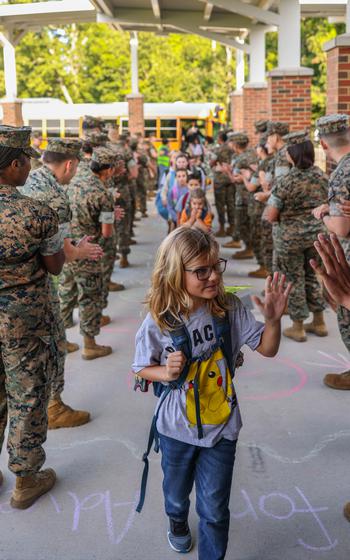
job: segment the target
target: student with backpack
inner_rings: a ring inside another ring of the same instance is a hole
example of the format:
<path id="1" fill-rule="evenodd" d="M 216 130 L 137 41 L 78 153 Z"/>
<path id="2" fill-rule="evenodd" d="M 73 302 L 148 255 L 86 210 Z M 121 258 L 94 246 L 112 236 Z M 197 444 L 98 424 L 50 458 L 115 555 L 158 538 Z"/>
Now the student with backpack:
<path id="1" fill-rule="evenodd" d="M 143 506 L 148 468 L 148 456 L 154 440 L 156 450 L 160 447 L 162 455 L 163 487 L 166 514 L 169 518 L 168 543 L 174 551 L 185 553 L 190 551 L 192 542 L 188 521 L 190 502 L 189 498 L 194 482 L 196 487 L 196 508 L 199 516 L 198 549 L 198 560 L 220 560 L 225 557 L 230 522 L 229 501 L 237 440 L 242 423 L 232 378 L 241 347 L 245 344 L 267 357 L 275 356 L 279 347 L 281 332 L 280 320 L 286 305 L 292 285 L 285 286 L 285 276 L 277 273 L 266 280 L 264 304 L 255 296 L 254 301 L 265 318 L 265 324 L 258 322 L 237 297 L 224 293 L 223 276 L 227 262 L 219 257 L 219 246 L 213 236 L 197 228 L 179 227 L 162 242 L 158 251 L 147 301 L 149 312 L 136 336 L 136 349 L 133 371 L 147 383 L 153 382 L 156 394 L 160 396 L 151 429 L 147 450 L 143 457 L 145 465 L 138 512 Z"/>

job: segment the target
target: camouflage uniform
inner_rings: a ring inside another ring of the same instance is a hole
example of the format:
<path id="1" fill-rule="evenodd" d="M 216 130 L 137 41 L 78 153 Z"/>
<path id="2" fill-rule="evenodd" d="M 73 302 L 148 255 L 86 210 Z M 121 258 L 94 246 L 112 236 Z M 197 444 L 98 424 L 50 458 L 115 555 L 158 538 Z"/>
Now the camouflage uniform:
<path id="1" fill-rule="evenodd" d="M 0 247 L 1 259 L 0 282 L 0 451 L 3 444 L 6 425 L 9 419 L 9 428 L 7 444 L 10 470 L 18 476 L 26 476 L 38 472 L 45 461 L 45 453 L 42 446 L 46 439 L 47 431 L 47 409 L 52 372 L 51 368 L 55 346 L 53 327 L 55 319 L 50 301 L 48 279 L 46 270 L 42 264 L 41 255 L 53 255 L 62 249 L 62 240 L 59 230 L 57 215 L 47 206 L 24 196 L 12 186 L 0 185 Z M 30 127 L 16 128 L 2 126 L 0 130 L 0 146 L 22 148 L 29 157 L 34 157 L 35 153 L 30 147 Z"/>
<path id="2" fill-rule="evenodd" d="M 251 248 L 252 244 L 252 230 L 251 217 L 248 212 L 249 201 L 251 197 L 243 182 L 236 183 L 235 210 L 235 223 L 239 237 L 245 244 L 247 248 Z M 256 157 L 254 149 L 247 149 L 235 159 L 234 168 L 234 172 L 239 173 L 241 168 L 240 166 L 242 161 L 244 162 L 248 156 L 248 158 Z M 245 135 L 241 136 L 245 138 Z"/>
<path id="3" fill-rule="evenodd" d="M 217 210 L 219 223 L 223 228 L 225 225 L 225 215 L 227 210 L 227 220 L 230 226 L 234 228 L 235 222 L 235 186 L 228 175 L 214 168 L 213 178 L 214 186 L 215 205 Z M 217 163 L 224 163 L 231 164 L 234 153 L 226 143 L 216 149 L 213 156 Z"/>
<path id="4" fill-rule="evenodd" d="M 23 194 L 48 205 L 57 213 L 59 220 L 59 228 L 63 239 L 70 236 L 70 228 L 71 214 L 68 197 L 63 188 L 57 181 L 52 171 L 45 164 L 43 166 L 30 174 L 25 185 L 20 189 Z M 59 397 L 64 389 L 64 375 L 66 352 L 66 338 L 64 325 L 60 313 L 60 305 L 57 286 L 52 276 L 49 276 L 49 280 L 52 306 L 56 317 L 55 328 L 55 339 L 57 351 L 55 366 L 55 372 L 52 379 L 51 394 L 50 398 L 55 399 Z M 46 152 L 65 153 L 71 154 L 74 157 L 78 157 L 81 145 L 80 141 L 67 141 L 60 139 L 50 139 L 48 143 Z"/>
<path id="5" fill-rule="evenodd" d="M 136 181 L 137 187 L 137 192 L 138 206 L 141 213 L 144 214 L 147 212 L 147 193 L 150 189 L 149 187 L 150 179 L 150 175 L 148 167 L 148 157 L 144 154 L 140 154 L 138 158 L 139 167 L 138 168 L 138 176 Z"/>
<path id="6" fill-rule="evenodd" d="M 101 261 L 85 260 L 65 264 L 60 280 L 59 293 L 61 304 L 61 312 L 65 327 L 68 328 L 72 326 L 72 314 L 76 301 L 79 305 L 80 325 L 80 331 L 83 336 L 94 337 L 99 334 L 102 309 L 103 274 Z M 106 240 L 102 237 L 101 224 L 114 224 L 114 201 L 106 185 L 93 173 L 88 181 L 76 180 L 71 181 L 67 192 L 69 197 L 72 214 L 71 232 L 74 239 L 80 239 L 86 235 L 91 236 L 94 243 L 99 243 L 103 248 Z M 94 150 L 92 160 L 102 164 L 113 164 L 115 156 L 113 152 L 105 148 L 101 147 Z"/>
<path id="7" fill-rule="evenodd" d="M 293 283 L 293 289 L 289 298 L 288 307 L 290 316 L 293 321 L 302 321 L 308 317 L 309 311 L 316 312 L 323 311 L 325 307 L 322 290 L 315 273 L 308 260 L 317 258 L 317 252 L 313 245 L 319 233 L 326 232 L 323 224 L 312 216 L 312 210 L 327 201 L 328 178 L 318 167 L 314 166 L 304 171 L 294 167 L 289 171 L 288 175 L 277 180 L 268 204 L 278 209 L 280 213 L 279 217 L 278 236 L 274 236 L 274 247 L 278 269 L 286 274 L 287 280 Z M 295 133 L 291 142 L 296 143 L 297 133 Z M 300 136 L 299 144 L 304 136 Z"/>
<path id="8" fill-rule="evenodd" d="M 329 180 L 328 201 L 330 209 L 330 216 L 342 216 L 339 206 L 341 199 L 350 200 L 350 152 L 344 155 L 331 175 Z M 321 135 L 323 134 L 340 132 L 349 128 L 349 119 L 347 115 L 331 115 L 318 120 L 316 125 Z M 337 312 L 338 325 L 343 342 L 350 352 L 350 311 L 339 305 Z M 350 263 L 350 237 L 339 239 L 344 250 L 347 261 Z"/>
<path id="9" fill-rule="evenodd" d="M 261 212 L 261 239 L 262 255 L 264 267 L 268 272 L 273 273 L 273 241 L 272 224 L 263 218 L 264 204 L 259 203 Z M 266 179 L 272 181 L 273 175 L 274 161 L 274 157 L 271 155 L 266 158 L 265 160 L 261 161 L 258 168 L 258 172 L 264 171 Z"/>

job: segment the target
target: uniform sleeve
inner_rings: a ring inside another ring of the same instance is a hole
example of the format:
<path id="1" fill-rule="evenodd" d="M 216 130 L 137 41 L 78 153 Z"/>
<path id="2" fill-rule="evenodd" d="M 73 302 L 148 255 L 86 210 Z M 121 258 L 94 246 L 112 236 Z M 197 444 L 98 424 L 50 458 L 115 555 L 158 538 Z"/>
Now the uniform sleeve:
<path id="1" fill-rule="evenodd" d="M 134 373 L 137 373 L 146 367 L 157 365 L 161 364 L 161 357 L 163 349 L 161 342 L 161 333 L 157 326 L 153 322 L 150 316 L 148 315 L 136 335 L 135 344 L 135 354 L 132 369 Z"/>
<path id="2" fill-rule="evenodd" d="M 39 251 L 41 255 L 46 256 L 53 255 L 57 253 L 62 249 L 64 236 L 63 238 L 62 232 L 59 227 L 59 220 L 57 214 L 50 208 L 43 205 L 41 215 L 41 240 L 40 247 Z"/>
<path id="3" fill-rule="evenodd" d="M 267 205 L 276 208 L 281 211 L 284 207 L 285 201 L 285 196 L 286 190 L 283 185 L 281 180 L 277 180 L 274 185 L 273 190 L 272 188 L 272 193 L 268 200 Z"/>
<path id="4" fill-rule="evenodd" d="M 184 209 L 181 214 L 180 221 L 180 225 L 181 225 L 185 224 L 188 220 L 190 218 L 188 218 L 186 210 Z"/>
<path id="5" fill-rule="evenodd" d="M 341 203 L 341 199 L 350 200 L 350 160 L 340 169 L 335 171 L 331 177 L 329 185 L 328 195 L 328 199 L 330 210 L 330 216 L 342 216 L 341 210 L 337 205 Z"/>
<path id="6" fill-rule="evenodd" d="M 103 224 L 114 224 L 115 220 L 114 209 L 114 202 L 112 197 L 109 192 L 107 192 L 101 196 L 100 201 L 99 223 Z"/>
<path id="7" fill-rule="evenodd" d="M 212 222 L 212 214 L 208 211 L 203 221 L 206 226 L 210 228 L 211 228 Z"/>

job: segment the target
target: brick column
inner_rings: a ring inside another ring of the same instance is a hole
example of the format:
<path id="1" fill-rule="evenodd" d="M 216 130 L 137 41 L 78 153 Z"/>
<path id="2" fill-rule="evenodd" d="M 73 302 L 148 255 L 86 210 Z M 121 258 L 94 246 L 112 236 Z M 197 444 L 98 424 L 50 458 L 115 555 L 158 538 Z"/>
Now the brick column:
<path id="1" fill-rule="evenodd" d="M 243 127 L 249 138 L 252 144 L 258 139 L 258 135 L 255 134 L 254 122 L 261 119 L 268 119 L 268 92 L 266 83 L 246 83 L 243 87 Z"/>
<path id="2" fill-rule="evenodd" d="M 334 113 L 345 113 L 350 114 L 350 34 L 344 34 L 336 37 L 323 45 L 323 50 L 327 52 L 327 114 Z"/>
<path id="3" fill-rule="evenodd" d="M 143 95 L 137 94 L 131 94 L 127 95 L 129 120 L 128 123 L 128 129 L 131 134 L 140 133 L 144 134 L 144 99 Z"/>
<path id="4" fill-rule="evenodd" d="M 22 106 L 22 102 L 18 101 L 8 102 L 6 101 L 1 103 L 3 110 L 3 115 L 2 124 L 4 125 L 19 126 L 23 126 Z"/>
<path id="5" fill-rule="evenodd" d="M 311 82 L 313 73 L 312 69 L 302 67 L 295 69 L 276 69 L 268 73 L 268 94 L 269 116 L 270 120 L 287 122 L 290 126 L 291 131 L 301 130 L 310 127 L 311 123 L 312 110 L 311 101 Z"/>
<path id="6" fill-rule="evenodd" d="M 231 122 L 232 128 L 236 131 L 243 131 L 244 126 L 243 119 L 243 90 L 236 90 L 230 94 L 231 104 Z"/>

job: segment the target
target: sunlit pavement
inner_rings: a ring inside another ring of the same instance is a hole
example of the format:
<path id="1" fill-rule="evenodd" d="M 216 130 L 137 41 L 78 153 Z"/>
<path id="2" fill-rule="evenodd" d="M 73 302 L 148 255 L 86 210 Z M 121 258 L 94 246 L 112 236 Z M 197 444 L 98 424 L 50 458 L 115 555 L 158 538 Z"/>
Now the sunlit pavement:
<path id="1" fill-rule="evenodd" d="M 135 246 L 130 257 L 131 267 L 120 271 L 116 264 L 113 280 L 125 283 L 126 291 L 111 294 L 108 311 L 113 322 L 103 329 L 98 341 L 113 346 L 112 356 L 85 363 L 77 352 L 67 357 L 65 401 L 75 407 L 90 410 L 93 420 L 84 427 L 49 432 L 46 444 L 47 465 L 56 468 L 58 481 L 51 494 L 43 497 L 30 509 L 25 511 L 12 510 L 8 502 L 15 479 L 7 469 L 7 457 L 5 449 L 0 460 L 6 481 L 0 491 L 0 560 L 164 560 L 177 557 L 168 547 L 166 536 L 167 525 L 162 503 L 160 458 L 155 453 L 151 455 L 149 482 L 143 514 L 135 513 L 142 468 L 141 457 L 146 445 L 155 399 L 153 393 L 143 394 L 133 392 L 133 380 L 130 370 L 134 349 L 134 337 L 142 316 L 142 302 L 148 286 L 155 251 L 165 233 L 165 223 L 150 207 L 150 217 L 138 223 Z M 342 517 L 343 504 L 350 499 L 349 455 L 350 429 L 349 415 L 350 393 L 328 389 L 321 383 L 325 373 L 342 371 L 350 367 L 349 356 L 339 337 L 334 314 L 329 310 L 325 316 L 331 333 L 326 339 L 310 336 L 305 344 L 283 339 L 277 359 L 264 359 L 245 348 L 245 365 L 237 372 L 236 385 L 244 423 L 239 441 L 231 503 L 232 520 L 227 558 L 231 560 L 348 560 L 350 556 L 350 524 Z M 253 261 L 236 262 L 229 258 L 225 284 L 251 284 L 253 292 L 258 293 L 263 289 L 263 280 L 248 280 L 247 273 L 257 267 Z M 81 345 L 82 339 L 76 326 L 68 332 L 68 339 Z M 197 517 L 192 507 L 190 522 L 195 540 Z M 195 547 L 187 558 L 197 559 Z M 222 250 L 223 256 L 230 257 L 232 251 Z M 282 322 L 288 324 L 288 316 Z"/>

